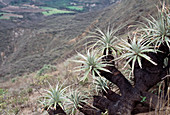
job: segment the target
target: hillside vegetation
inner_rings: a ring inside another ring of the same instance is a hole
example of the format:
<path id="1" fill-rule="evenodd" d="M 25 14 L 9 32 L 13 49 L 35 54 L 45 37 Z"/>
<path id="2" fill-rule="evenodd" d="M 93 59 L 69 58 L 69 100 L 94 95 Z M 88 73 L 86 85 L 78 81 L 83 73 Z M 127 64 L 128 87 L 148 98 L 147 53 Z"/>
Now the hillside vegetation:
<path id="1" fill-rule="evenodd" d="M 84 44 L 89 41 L 85 38 L 90 32 L 95 30 L 97 26 L 103 30 L 110 25 L 115 29 L 120 28 L 116 34 L 120 38 L 127 39 L 129 32 L 131 32 L 135 29 L 135 25 L 140 25 L 138 21 L 144 22 L 142 16 L 149 18 L 150 16 L 157 17 L 155 4 L 159 4 L 159 1 L 155 0 L 121 0 L 101 10 L 75 14 L 53 15 L 44 17 L 40 14 L 28 13 L 23 16 L 30 17 L 39 16 L 39 18 L 24 19 L 0 20 L 0 51 L 1 55 L 0 66 L 0 114 L 22 114 L 26 115 L 35 114 L 47 114 L 47 111 L 43 111 L 44 109 L 49 110 L 41 106 L 45 107 L 44 102 L 40 103 L 40 97 L 44 96 L 45 92 L 44 89 L 48 89 L 54 87 L 57 89 L 56 84 L 65 82 L 63 86 L 71 86 L 72 89 L 69 89 L 68 92 L 72 92 L 72 90 L 79 91 L 89 91 L 82 93 L 89 96 L 96 95 L 96 92 L 101 93 L 96 90 L 97 87 L 91 82 L 93 78 L 89 78 L 89 82 L 83 82 L 79 80 L 86 81 L 82 71 L 78 72 L 73 71 L 76 64 L 70 60 L 80 60 L 80 58 L 76 55 L 77 51 L 83 54 L 87 48 Z M 144 110 L 145 104 L 141 103 L 146 101 L 149 102 L 144 95 L 142 98 L 140 93 L 138 93 L 138 89 L 132 92 L 134 79 L 130 76 L 125 78 L 128 82 L 125 86 L 130 82 L 130 86 L 132 93 L 129 93 L 128 88 L 123 89 L 128 92 L 122 95 L 129 95 L 133 94 L 134 97 L 138 94 L 139 107 L 132 112 L 140 113 L 140 111 Z M 163 84 L 162 81 L 159 85 L 159 88 L 154 88 L 149 91 L 156 94 L 160 92 Z M 119 67 L 114 74 L 120 74 L 119 70 L 122 70 L 124 61 L 116 63 Z M 112 90 L 118 94 L 122 93 L 117 86 L 111 84 Z M 125 99 L 128 103 L 122 104 L 131 107 L 134 103 L 130 104 L 130 98 Z M 128 76 L 129 71 L 129 67 L 125 67 L 128 70 L 123 72 L 122 76 Z M 75 111 L 78 115 L 81 114 L 76 107 Z M 88 103 L 92 104 L 92 98 L 88 99 Z M 162 112 L 169 113 L 169 108 L 168 108 Z M 151 81 L 147 84 L 152 84 L 152 80 L 153 79 L 148 79 Z M 107 111 L 104 113 L 106 107 L 102 113 L 107 115 Z M 161 103 L 162 109 L 164 109 L 164 104 Z M 100 80 L 99 79 L 95 84 L 99 84 Z M 92 106 L 85 104 L 87 108 Z M 49 8 L 53 10 L 57 8 Z M 96 108 L 92 108 L 95 112 Z M 147 107 L 146 111 L 150 111 Z M 62 86 L 58 84 L 59 88 Z M 9 1 L 5 3 L 11 3 Z M 153 74 L 151 78 L 154 78 Z M 52 87 L 49 87 L 51 83 Z M 100 79 L 102 80 L 107 81 L 104 79 Z M 82 97 L 83 99 L 87 97 Z M 152 67 L 148 69 L 152 69 Z"/>
<path id="2" fill-rule="evenodd" d="M 128 25 L 133 24 L 142 19 L 141 15 L 146 17 L 150 14 L 154 16 L 156 9 L 154 4 L 158 4 L 158 1 L 146 0 L 141 1 L 137 0 L 130 1 L 124 0 L 110 6 L 102 11 L 96 11 L 92 12 L 73 15 L 58 16 L 54 16 L 37 21 L 28 22 L 20 21 L 17 26 L 10 22 L 9 21 L 8 26 L 5 26 L 5 22 L 2 21 L 0 39 L 4 42 L 0 42 L 2 47 L 0 47 L 0 51 L 4 52 L 5 56 L 1 57 L 0 64 L 1 64 L 0 71 L 1 78 L 7 75 L 10 76 L 20 75 L 26 72 L 32 72 L 37 70 L 41 68 L 45 64 L 49 64 L 49 63 L 53 64 L 61 62 L 58 60 L 64 60 L 70 56 L 74 54 L 75 50 L 81 49 L 80 45 L 84 42 L 77 44 L 87 33 L 89 31 L 93 29 L 94 25 L 100 27 L 105 27 L 108 23 L 115 27 L 119 26 L 123 27 L 119 33 L 122 36 L 126 37 L 127 32 L 134 28 L 127 29 Z"/>

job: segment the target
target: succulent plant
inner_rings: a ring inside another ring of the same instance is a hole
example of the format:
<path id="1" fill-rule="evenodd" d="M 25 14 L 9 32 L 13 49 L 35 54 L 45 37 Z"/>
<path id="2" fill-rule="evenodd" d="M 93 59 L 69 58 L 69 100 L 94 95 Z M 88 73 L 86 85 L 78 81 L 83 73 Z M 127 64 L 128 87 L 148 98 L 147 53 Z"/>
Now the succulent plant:
<path id="1" fill-rule="evenodd" d="M 90 32 L 90 34 L 91 35 L 87 36 L 87 40 L 88 39 L 91 41 L 87 43 L 93 44 L 92 45 L 92 47 L 97 47 L 101 52 L 102 50 L 102 54 L 106 49 L 106 55 L 110 54 L 109 53 L 109 50 L 111 50 L 115 56 L 117 51 L 116 44 L 118 43 L 118 39 L 115 35 L 115 33 L 116 33 L 118 29 L 113 30 L 113 27 L 112 29 L 109 25 L 106 30 L 102 31 L 100 28 L 96 27 L 95 32 Z"/>
<path id="2" fill-rule="evenodd" d="M 89 97 L 83 93 L 77 90 L 73 90 L 73 88 L 68 95 L 67 97 L 68 99 L 66 103 L 65 102 L 67 114 L 71 115 L 75 115 L 78 111 L 79 106 L 81 109 L 81 103 L 87 103 L 86 99 L 90 98 Z"/>
<path id="3" fill-rule="evenodd" d="M 132 63 L 132 73 L 134 69 L 134 67 L 136 62 L 138 62 L 138 63 L 140 67 L 141 68 L 142 68 L 142 64 L 141 59 L 143 58 L 147 60 L 152 63 L 152 64 L 157 65 L 146 53 L 151 52 L 155 52 L 154 47 L 149 45 L 149 42 L 144 40 L 142 37 L 141 35 L 141 37 L 137 39 L 136 35 L 134 35 L 134 36 L 131 40 L 130 38 L 130 42 L 123 40 L 124 39 L 120 40 L 123 42 L 120 45 L 120 49 L 124 51 L 124 52 L 121 56 L 116 59 L 117 60 L 119 60 L 126 59 L 127 61 L 124 67 L 126 67 L 131 61 Z"/>
<path id="4" fill-rule="evenodd" d="M 52 107 L 52 108 L 56 109 L 58 105 L 62 107 L 62 102 L 63 104 L 66 99 L 65 94 L 66 90 L 68 87 L 63 88 L 63 85 L 61 85 L 58 83 L 54 89 L 49 83 L 50 88 L 49 90 L 45 90 L 46 93 L 40 98 L 44 98 L 42 99 L 44 100 L 39 102 L 45 107 L 48 107 L 48 109 Z"/>
<path id="5" fill-rule="evenodd" d="M 153 18 L 155 17 L 150 16 L 151 19 L 145 18 L 144 18 L 147 22 L 147 24 L 140 22 L 142 23 L 144 27 L 140 30 L 143 31 L 145 34 L 147 39 L 148 37 L 150 41 L 155 47 L 156 48 L 160 47 L 161 44 L 167 45 L 170 49 L 170 13 L 169 9 L 165 7 L 165 4 L 163 4 L 162 9 L 159 9 L 158 7 L 158 19 Z"/>
<path id="6" fill-rule="evenodd" d="M 107 63 L 101 61 L 101 60 L 103 56 L 101 57 L 97 57 L 97 53 L 94 51 L 92 49 L 91 53 L 90 50 L 88 50 L 86 55 L 85 55 L 78 53 L 79 57 L 83 59 L 84 60 L 72 60 L 78 63 L 80 63 L 83 65 L 76 67 L 76 71 L 85 71 L 84 75 L 81 79 L 80 81 L 84 81 L 87 80 L 89 74 L 91 73 L 94 78 L 96 75 L 101 76 L 99 70 L 105 71 L 107 72 L 111 72 L 105 68 L 108 64 L 105 64 Z"/>

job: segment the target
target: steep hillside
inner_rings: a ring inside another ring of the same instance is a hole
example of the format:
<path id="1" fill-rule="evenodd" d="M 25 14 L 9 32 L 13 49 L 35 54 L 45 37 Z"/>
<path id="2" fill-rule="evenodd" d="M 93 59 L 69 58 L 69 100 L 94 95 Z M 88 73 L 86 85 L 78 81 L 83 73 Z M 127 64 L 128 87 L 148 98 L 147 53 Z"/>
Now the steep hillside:
<path id="1" fill-rule="evenodd" d="M 94 25 L 101 27 L 105 27 L 109 23 L 115 27 L 120 26 L 124 27 L 117 34 L 126 37 L 127 32 L 132 30 L 127 28 L 129 25 L 133 24 L 137 21 L 142 19 L 141 16 L 148 16 L 149 14 L 153 15 L 156 10 L 155 4 L 158 4 L 158 0 L 127 0 L 122 0 L 108 7 L 101 11 L 97 11 L 79 14 L 73 15 L 66 15 L 54 16 L 48 17 L 39 21 L 35 23 L 34 22 L 27 24 L 27 22 L 23 23 L 22 21 L 18 22 L 17 26 L 11 23 L 11 27 L 4 30 L 1 27 L 0 38 L 0 50 L 1 54 L 0 67 L 0 77 L 9 76 L 9 77 L 19 75 L 21 75 L 26 72 L 32 72 L 37 70 L 41 68 L 45 64 L 54 64 L 59 63 L 69 57 L 75 54 L 75 50 L 79 50 L 83 49 L 82 47 L 82 43 L 79 43 L 84 36 L 86 35 L 89 30 L 93 30 Z"/>
<path id="2" fill-rule="evenodd" d="M 86 14 L 75 15 L 77 16 L 71 15 L 59 16 L 46 19 L 39 23 L 31 26 L 28 28 L 18 27 L 9 29 L 5 31 L 5 29 L 1 34 L 1 46 L 1 52 L 3 52 L 6 54 L 0 59 L 4 58 L 3 59 L 3 63 L 1 59 L 1 72 L 1 77 L 8 74 L 12 75 L 16 75 L 24 72 L 24 71 L 28 72 L 37 70 L 42 67 L 45 63 L 53 63 L 53 59 L 54 60 L 58 59 L 61 56 L 67 51 L 71 49 L 73 49 L 73 43 L 72 43 L 68 41 L 80 35 L 86 28 L 95 18 L 96 17 L 95 13 L 84 13 Z"/>

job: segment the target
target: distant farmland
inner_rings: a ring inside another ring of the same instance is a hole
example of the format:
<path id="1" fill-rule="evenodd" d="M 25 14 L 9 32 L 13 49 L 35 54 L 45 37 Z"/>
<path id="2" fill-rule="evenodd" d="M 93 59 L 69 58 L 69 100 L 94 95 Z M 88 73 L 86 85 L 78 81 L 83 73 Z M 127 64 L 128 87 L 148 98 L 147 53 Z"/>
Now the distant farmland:
<path id="1" fill-rule="evenodd" d="M 6 7 L 1 9 L 1 11 L 8 12 L 31 12 L 36 13 L 45 11 L 47 11 L 38 7 L 28 7 L 20 6 L 22 7 L 18 6 L 8 6 Z"/>
<path id="2" fill-rule="evenodd" d="M 21 15 L 9 13 L 0 13 L 1 15 L 0 19 L 6 19 L 7 20 L 11 18 L 12 17 L 19 18 L 23 18 L 23 16 Z"/>
<path id="3" fill-rule="evenodd" d="M 41 12 L 43 13 L 43 15 L 47 16 L 55 14 L 63 14 L 76 13 L 73 11 L 63 10 L 55 9 L 57 8 L 45 7 L 40 7 L 43 9 L 48 11 Z"/>

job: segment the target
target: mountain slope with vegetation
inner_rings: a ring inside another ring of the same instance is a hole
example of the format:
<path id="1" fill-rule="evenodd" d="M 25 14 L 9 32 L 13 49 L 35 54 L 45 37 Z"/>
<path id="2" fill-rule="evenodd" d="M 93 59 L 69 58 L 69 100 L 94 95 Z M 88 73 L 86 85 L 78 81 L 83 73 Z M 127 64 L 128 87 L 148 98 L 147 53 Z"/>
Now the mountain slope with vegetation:
<path id="1" fill-rule="evenodd" d="M 63 60 L 75 51 L 81 44 L 77 44 L 87 33 L 88 31 L 92 30 L 94 26 L 105 27 L 108 23 L 116 27 L 120 26 L 124 27 L 120 31 L 120 35 L 125 35 L 128 31 L 128 26 L 137 22 L 135 21 L 141 20 L 143 16 L 147 17 L 150 14 L 154 15 L 156 10 L 155 4 L 160 3 L 155 1 L 149 0 L 142 0 L 144 1 L 136 0 L 131 1 L 123 0 L 122 1 L 112 5 L 102 11 L 97 11 L 73 15 L 57 16 L 53 16 L 45 18 L 38 22 L 33 23 L 33 22 L 27 25 L 27 22 L 21 22 L 23 21 L 18 22 L 18 27 L 17 25 L 14 29 L 11 25 L 11 29 L 6 30 L 2 30 L 0 39 L 7 42 L 1 42 L 1 46 L 0 52 L 6 54 L 1 57 L 0 65 L 1 63 L 0 72 L 1 78 L 7 75 L 11 76 L 20 75 L 25 72 L 32 72 L 37 70 L 45 64 L 54 63 L 60 63 L 56 60 Z"/>
<path id="2" fill-rule="evenodd" d="M 165 102 L 157 103 L 157 97 L 164 100 L 164 92 L 167 92 L 169 97 L 169 90 L 165 90 L 168 86 L 166 80 L 167 74 L 165 70 L 168 66 L 163 63 L 164 56 L 167 56 L 168 50 L 165 50 L 166 54 L 161 55 L 161 52 L 152 54 L 154 50 L 150 43 L 147 45 L 134 37 L 135 34 L 137 38 L 140 38 L 140 32 L 136 31 L 136 25 L 140 27 L 138 21 L 147 22 L 143 17 L 151 18 L 150 15 L 157 18 L 157 8 L 154 6 L 160 4 L 159 1 L 147 0 L 121 0 L 101 10 L 75 14 L 68 14 L 45 16 L 45 17 L 39 14 L 39 19 L 20 19 L 0 20 L 0 51 L 1 55 L 0 66 L 0 114 L 22 114 L 26 115 L 35 114 L 52 114 L 56 112 L 81 115 L 82 112 L 88 115 L 99 114 L 115 114 L 116 112 L 119 114 L 134 114 L 142 112 L 146 112 L 156 110 L 150 114 L 169 114 L 169 107 L 166 105 L 167 101 L 165 98 Z M 89 32 L 93 32 L 89 35 L 97 36 L 94 40 L 95 45 L 102 49 L 104 57 L 98 58 L 93 56 L 100 56 L 103 54 L 94 52 L 90 53 L 87 50 L 87 58 L 84 52 L 88 49 L 86 46 L 86 42 L 92 43 L 91 38 L 85 39 Z M 114 39 L 122 41 L 119 45 L 122 52 L 118 52 L 115 48 L 119 44 L 113 40 L 109 40 L 110 37 L 104 38 L 111 35 Z M 25 16 L 30 17 L 38 16 L 37 14 L 31 13 L 26 13 Z M 74 68 L 78 65 L 81 72 L 76 72 Z M 156 33 L 146 29 L 143 33 Z M 117 56 L 113 58 L 112 51 L 117 52 Z M 119 55 L 119 61 L 112 61 Z M 106 28 L 107 35 L 101 34 Z M 116 37 L 112 34 L 117 28 Z M 160 44 L 156 43 L 155 48 L 159 48 Z M 59 94 L 60 98 L 53 97 Z M 153 41 L 152 36 L 147 37 Z M 157 61 L 158 61 L 159 66 L 155 66 Z M 132 38 L 126 41 L 122 39 Z M 75 62 L 84 63 L 82 64 L 76 64 Z M 127 60 L 133 60 L 133 64 L 129 61 Z M 104 43 L 103 38 L 108 42 Z M 62 86 L 67 87 L 66 91 Z M 168 39 L 165 44 L 169 44 Z M 80 52 L 77 57 L 77 51 Z M 116 65 L 111 67 L 110 64 Z M 166 78 L 165 82 L 161 81 Z M 153 99 L 149 98 L 154 95 Z M 148 50 L 151 54 L 147 54 Z M 52 92 L 52 96 L 48 94 Z M 108 27 L 113 27 L 113 30 Z M 96 27 L 99 27 L 96 32 Z M 63 102 L 63 97 L 66 102 Z M 131 66 L 125 66 L 126 64 Z M 134 70 L 134 75 L 132 74 Z"/>

